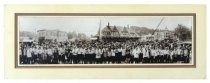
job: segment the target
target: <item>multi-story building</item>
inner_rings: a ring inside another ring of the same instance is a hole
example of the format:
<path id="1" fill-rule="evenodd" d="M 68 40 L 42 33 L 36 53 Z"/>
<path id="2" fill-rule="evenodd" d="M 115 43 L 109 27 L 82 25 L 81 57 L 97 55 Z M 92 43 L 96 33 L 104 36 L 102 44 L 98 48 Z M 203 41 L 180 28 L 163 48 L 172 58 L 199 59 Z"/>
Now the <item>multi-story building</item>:
<path id="1" fill-rule="evenodd" d="M 158 30 L 153 33 L 155 34 L 151 34 L 143 35 L 141 37 L 141 41 L 156 41 L 156 40 L 160 41 L 168 39 L 175 39 L 174 32 L 171 31 L 166 28 L 163 30 Z"/>
<path id="2" fill-rule="evenodd" d="M 48 30 L 42 29 L 44 30 L 38 30 L 37 33 L 37 37 L 38 39 L 42 38 L 48 40 L 60 42 L 68 40 L 68 37 L 66 32 L 58 30 Z"/>
<path id="3" fill-rule="evenodd" d="M 140 40 L 143 42 L 150 41 L 154 41 L 155 40 L 154 35 L 150 34 L 146 34 L 148 35 L 142 35 Z"/>
<path id="4" fill-rule="evenodd" d="M 135 32 L 136 31 L 131 28 L 128 27 L 130 26 L 125 27 L 119 26 L 110 26 L 108 22 L 108 25 L 101 30 L 99 28 L 99 30 L 96 36 L 99 38 L 103 39 L 101 40 L 112 39 L 117 40 L 121 41 L 119 40 L 132 39 L 138 39 L 140 36 Z"/>
<path id="5" fill-rule="evenodd" d="M 26 31 L 20 31 L 19 34 L 19 42 L 31 42 L 35 40 L 35 36 L 32 32 Z"/>
<path id="6" fill-rule="evenodd" d="M 154 33 L 154 40 L 158 40 L 161 41 L 159 40 L 170 39 L 174 39 L 174 34 L 171 30 L 170 32 L 166 27 L 164 30 L 159 30 Z"/>

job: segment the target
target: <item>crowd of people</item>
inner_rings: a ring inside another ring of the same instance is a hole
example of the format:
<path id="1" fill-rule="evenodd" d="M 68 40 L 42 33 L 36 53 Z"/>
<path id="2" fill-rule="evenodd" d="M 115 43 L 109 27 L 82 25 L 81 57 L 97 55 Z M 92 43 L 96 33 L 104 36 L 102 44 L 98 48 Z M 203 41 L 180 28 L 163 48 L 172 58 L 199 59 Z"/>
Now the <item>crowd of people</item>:
<path id="1" fill-rule="evenodd" d="M 100 41 L 102 42 L 96 41 L 89 41 L 61 42 L 54 42 L 38 44 L 36 43 L 29 44 L 25 43 L 20 43 L 19 54 L 20 56 L 19 60 L 20 64 L 139 64 L 150 63 L 154 64 L 165 63 L 190 63 L 191 61 L 192 55 L 191 51 L 192 47 L 191 44 L 187 44 L 181 43 L 183 44 L 175 43 L 159 42 L 151 43 L 135 41 L 131 41 L 126 41 L 121 42 L 113 41 Z"/>

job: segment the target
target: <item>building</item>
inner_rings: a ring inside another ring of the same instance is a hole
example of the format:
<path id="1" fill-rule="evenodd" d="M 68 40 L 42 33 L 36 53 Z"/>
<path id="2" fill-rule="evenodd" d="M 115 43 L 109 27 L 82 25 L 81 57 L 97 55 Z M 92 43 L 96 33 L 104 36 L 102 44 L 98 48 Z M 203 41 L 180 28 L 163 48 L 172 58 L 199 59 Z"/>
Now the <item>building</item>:
<path id="1" fill-rule="evenodd" d="M 159 41 L 167 39 L 174 39 L 175 37 L 174 38 L 174 33 L 172 31 L 168 30 L 167 26 L 164 30 L 159 30 L 154 33 L 154 40 L 158 40 Z"/>
<path id="2" fill-rule="evenodd" d="M 151 34 L 141 35 L 141 41 L 145 41 L 143 42 L 148 41 L 158 41 L 167 40 L 176 39 L 175 35 L 174 37 L 174 32 L 173 32 L 169 30 L 167 29 L 169 28 L 166 28 L 162 30 L 157 30 L 153 33 L 155 34 Z"/>
<path id="3" fill-rule="evenodd" d="M 33 41 L 35 40 L 35 36 L 32 32 L 26 31 L 20 31 L 19 34 L 19 42 Z"/>
<path id="4" fill-rule="evenodd" d="M 47 40 L 60 42 L 68 40 L 68 37 L 66 32 L 58 30 L 48 30 L 42 29 L 44 30 L 38 30 L 37 33 L 37 37 L 38 39 L 42 39 Z"/>
<path id="5" fill-rule="evenodd" d="M 140 40 L 143 42 L 150 41 L 154 41 L 155 40 L 155 36 L 151 34 L 146 34 L 148 35 L 142 35 Z"/>
<path id="6" fill-rule="evenodd" d="M 136 33 L 134 29 L 130 28 L 128 27 L 130 26 L 125 27 L 124 25 L 124 27 L 120 26 L 110 26 L 109 22 L 108 25 L 101 30 L 100 31 L 100 27 L 98 33 L 97 32 L 96 37 L 98 37 L 98 39 L 105 40 L 114 40 L 121 41 L 129 39 L 132 39 L 130 40 L 135 39 L 133 40 L 139 39 L 140 36 Z"/>

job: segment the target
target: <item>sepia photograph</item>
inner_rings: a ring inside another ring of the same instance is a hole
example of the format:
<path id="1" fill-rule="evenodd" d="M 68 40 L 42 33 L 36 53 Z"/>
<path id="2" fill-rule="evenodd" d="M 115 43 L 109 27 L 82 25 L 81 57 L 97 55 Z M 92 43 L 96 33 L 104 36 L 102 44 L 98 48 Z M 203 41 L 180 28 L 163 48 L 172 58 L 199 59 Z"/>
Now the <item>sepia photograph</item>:
<path id="1" fill-rule="evenodd" d="M 185 5 L 178 4 L 176 5 L 144 5 L 140 4 L 132 5 L 127 4 L 123 5 L 95 5 L 91 4 L 83 5 L 74 5 L 66 4 L 58 5 L 54 4 L 50 5 L 16 5 L 10 4 L 12 5 L 5 5 L 4 28 L 4 64 L 5 78 L 10 79 L 202 79 L 206 78 L 206 30 L 206 5 Z"/>
<path id="2" fill-rule="evenodd" d="M 61 63 L 64 66 L 69 66 L 77 64 L 81 66 L 86 65 L 91 65 L 93 64 L 102 66 L 105 65 L 131 65 L 129 66 L 136 65 L 140 66 L 143 65 L 149 65 L 157 67 L 163 65 L 175 66 L 184 65 L 194 65 L 195 62 L 193 50 L 193 44 L 194 40 L 193 35 L 193 30 L 195 29 L 194 22 L 195 18 L 193 14 L 186 15 L 166 14 L 142 14 L 112 14 L 114 15 L 106 14 L 81 15 L 73 14 L 56 15 L 38 14 L 39 15 L 34 14 L 30 15 L 18 14 L 16 15 L 17 41 L 18 47 L 17 49 L 16 62 L 18 66 L 25 65 L 30 66 L 51 65 L 56 66 Z"/>

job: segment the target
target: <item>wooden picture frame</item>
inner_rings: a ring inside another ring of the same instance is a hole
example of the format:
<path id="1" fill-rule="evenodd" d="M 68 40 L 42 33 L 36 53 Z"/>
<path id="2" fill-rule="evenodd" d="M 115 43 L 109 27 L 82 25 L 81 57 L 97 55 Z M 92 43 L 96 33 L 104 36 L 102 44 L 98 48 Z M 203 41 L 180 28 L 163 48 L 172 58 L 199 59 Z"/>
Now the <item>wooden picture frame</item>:
<path id="1" fill-rule="evenodd" d="M 206 5 L 11 5 L 7 4 L 5 7 L 5 22 L 4 31 L 5 29 L 4 36 L 4 44 L 5 78 L 8 79 L 41 79 L 45 78 L 52 79 L 202 79 L 206 78 Z M 50 66 L 44 65 L 42 66 L 18 65 L 17 61 L 17 57 L 18 51 L 16 50 L 18 47 L 17 40 L 18 42 L 17 36 L 18 37 L 17 33 L 18 29 L 18 16 L 30 16 L 35 15 L 41 16 L 43 15 L 52 16 L 59 16 L 63 15 L 67 16 L 72 15 L 84 15 L 82 16 L 89 15 L 118 15 L 125 16 L 134 15 L 132 16 L 145 15 L 153 16 L 155 15 L 159 16 L 163 15 L 174 16 L 193 16 L 193 48 L 194 63 L 190 65 L 131 65 L 110 65 L 106 66 L 102 65 L 88 65 L 84 66 L 78 65 L 69 66 L 63 65 Z"/>

